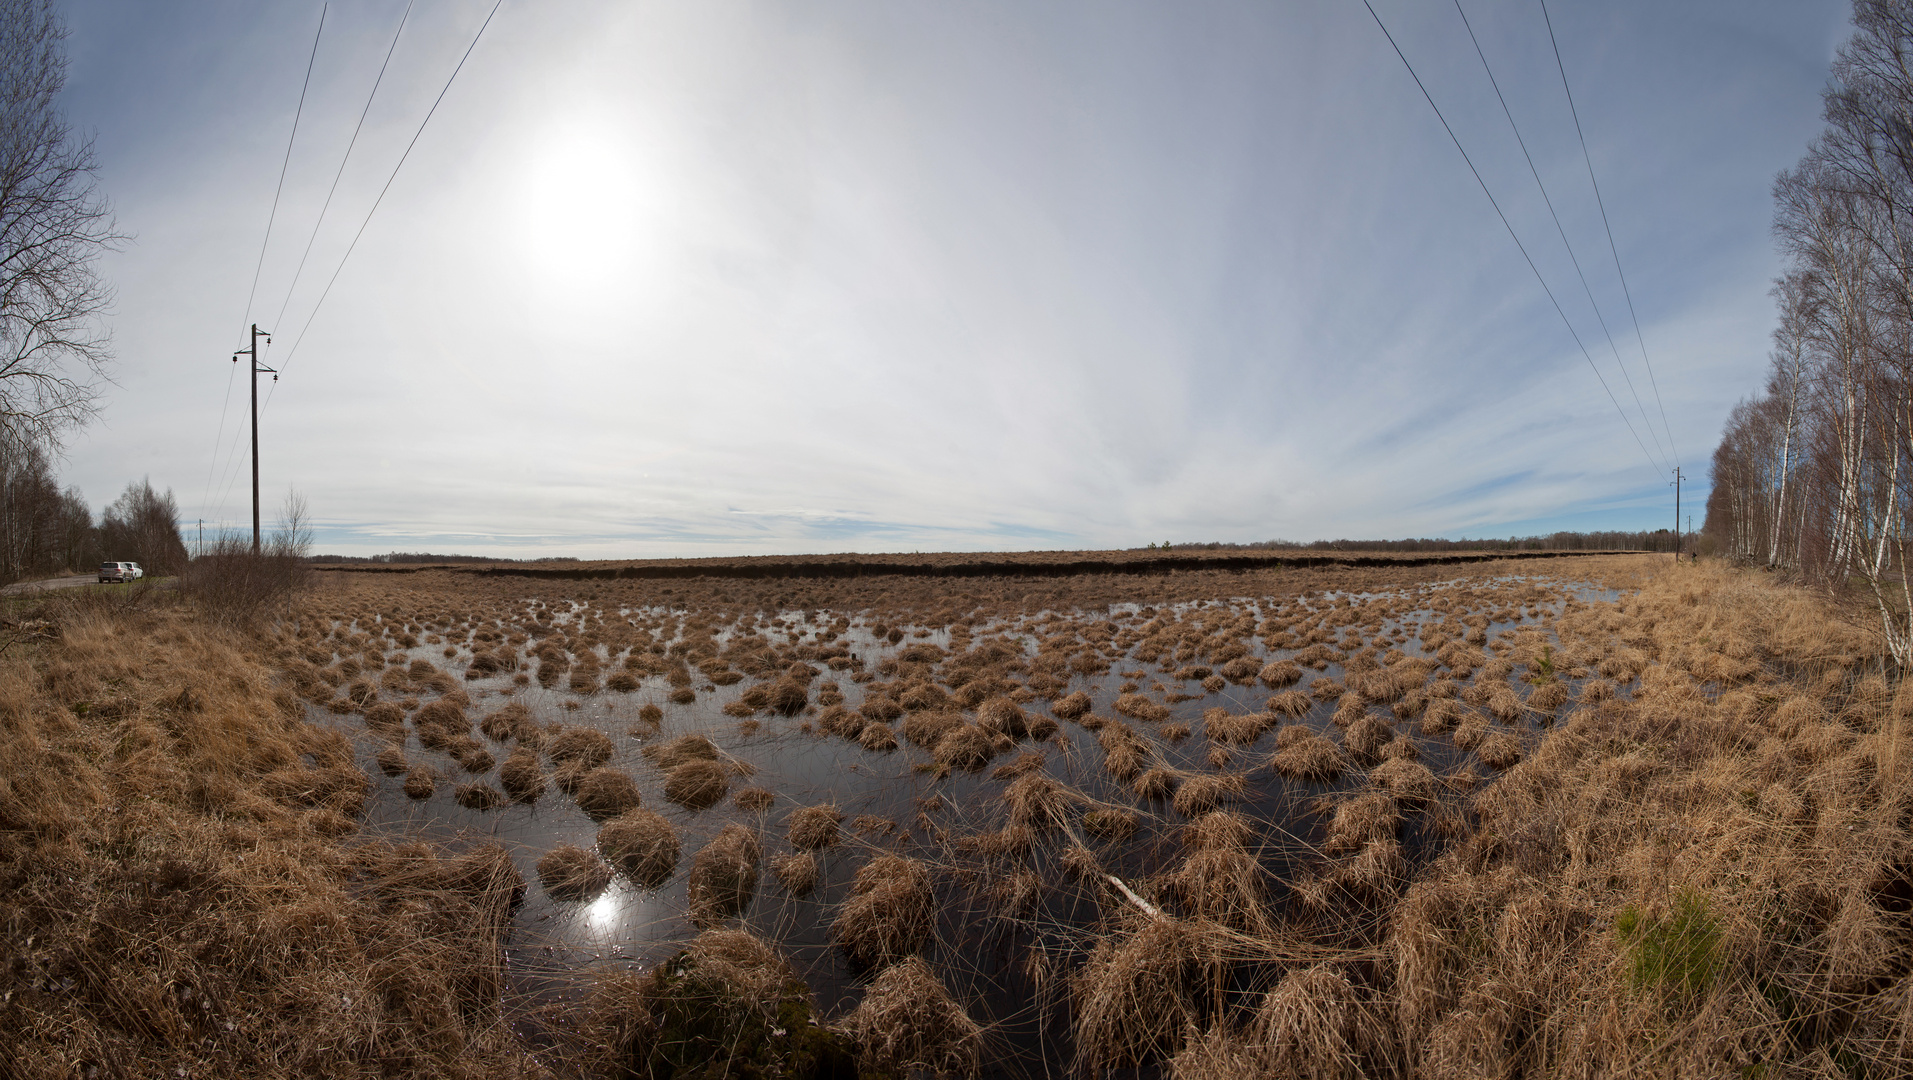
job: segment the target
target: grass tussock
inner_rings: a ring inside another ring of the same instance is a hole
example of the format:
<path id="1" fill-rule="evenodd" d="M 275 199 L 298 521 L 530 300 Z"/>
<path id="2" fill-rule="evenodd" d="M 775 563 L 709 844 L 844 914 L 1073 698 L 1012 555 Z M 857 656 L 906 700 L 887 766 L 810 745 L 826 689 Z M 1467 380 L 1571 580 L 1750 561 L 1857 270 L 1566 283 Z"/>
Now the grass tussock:
<path id="1" fill-rule="evenodd" d="M 1913 941 L 1893 928 L 1912 905 L 1905 817 L 1913 807 L 1890 686 L 1865 672 L 1879 644 L 1829 601 L 1752 574 L 1706 564 L 1665 569 L 1628 602 L 1562 618 L 1562 654 L 1603 674 L 1582 684 L 1575 709 L 1471 798 L 1478 824 L 1409 886 L 1389 915 L 1393 1021 L 1406 1068 L 1419 1075 L 1901 1075 L 1913 1068 L 1913 1023 L 1900 973 L 1913 963 Z M 1507 731 L 1482 735 L 1475 752 L 1489 766 L 1491 743 Z"/>
<path id="2" fill-rule="evenodd" d="M 929 965 L 916 956 L 886 968 L 871 983 L 857 1007 L 843 1021 L 841 1026 L 862 1047 L 862 1066 L 878 1075 L 899 1075 L 974 1076 L 979 1069 L 984 1030 L 949 993 Z"/>
<path id="3" fill-rule="evenodd" d="M 670 879 L 676 870 L 680 855 L 680 843 L 676 831 L 669 821 L 653 811 L 640 808 L 632 810 L 599 828 L 596 841 L 599 852 L 618 871 L 643 888 L 657 888 Z"/>
<path id="4" fill-rule="evenodd" d="M 1198 984 L 1197 930 L 1187 922 L 1157 915 L 1101 938 L 1071 980 L 1077 1068 L 1087 1076 L 1140 1067 L 1173 1053 L 1200 1017 L 1193 995 Z"/>
<path id="5" fill-rule="evenodd" d="M 609 886 L 613 870 L 595 853 L 570 844 L 561 843 L 541 857 L 536 867 L 541 884 L 547 893 L 557 900 L 572 902 L 582 902 L 594 899 Z"/>
<path id="6" fill-rule="evenodd" d="M 799 851 L 815 851 L 826 850 L 838 844 L 842 813 L 829 804 L 798 809 L 790 815 L 787 825 L 789 843 Z"/>
<path id="7" fill-rule="evenodd" d="M 724 767 L 715 761 L 702 759 L 690 759 L 667 772 L 664 790 L 667 799 L 688 809 L 701 810 L 715 805 L 723 800 L 729 791 L 729 776 Z"/>
<path id="8" fill-rule="evenodd" d="M 755 831 L 738 823 L 727 824 L 694 858 L 688 881 L 688 901 L 693 922 L 700 927 L 708 927 L 741 915 L 755 895 L 762 852 L 761 843 Z"/>
<path id="9" fill-rule="evenodd" d="M 572 794 L 578 805 L 593 821 L 602 822 L 619 816 L 640 806 L 642 801 L 640 790 L 635 780 L 625 771 L 599 766 L 586 772 L 576 782 Z"/>
<path id="10" fill-rule="evenodd" d="M 854 1076 L 856 1065 L 853 1049 L 842 1036 L 818 1023 L 813 1015 L 814 1001 L 785 958 L 773 946 L 743 929 L 712 929 L 697 936 L 683 950 L 644 973 L 624 970 L 599 974 L 576 1026 L 581 1049 L 574 1053 L 574 1071 L 585 1076 L 655 1077 L 732 1076 Z"/>
<path id="11" fill-rule="evenodd" d="M 789 894 L 796 897 L 808 896 L 815 890 L 821 878 L 821 867 L 815 852 L 800 851 L 773 856 L 769 861 L 772 873 Z"/>
<path id="12" fill-rule="evenodd" d="M 1277 749 L 1270 759 L 1270 767 L 1278 774 L 1292 779 L 1316 781 L 1329 781 L 1341 776 L 1348 768 L 1348 762 L 1341 749 L 1333 741 L 1297 724 L 1281 729 L 1277 736 Z"/>
<path id="13" fill-rule="evenodd" d="M 929 942 L 936 918 L 935 898 L 929 869 L 923 862 L 894 855 L 878 855 L 858 870 L 853 880 L 852 893 L 841 905 L 831 927 L 832 937 L 853 966 L 864 969 L 877 969 L 893 964 L 921 950 Z"/>

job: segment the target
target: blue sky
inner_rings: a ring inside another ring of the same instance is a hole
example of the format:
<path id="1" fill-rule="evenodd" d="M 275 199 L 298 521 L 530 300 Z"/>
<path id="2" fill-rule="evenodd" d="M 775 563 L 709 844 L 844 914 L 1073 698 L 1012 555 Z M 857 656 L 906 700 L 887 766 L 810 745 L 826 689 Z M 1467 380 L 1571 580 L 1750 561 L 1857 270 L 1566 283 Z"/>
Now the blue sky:
<path id="1" fill-rule="evenodd" d="M 1695 508 L 1725 413 L 1761 381 L 1771 325 L 1770 181 L 1819 129 L 1819 93 L 1849 12 L 1834 2 L 1552 3 L 1549 9 L 1654 375 L 1642 363 L 1537 1 L 1464 3 L 1614 339 L 1604 336 L 1454 6 L 1375 2 L 1588 347 L 1584 358 L 1426 102 L 1359 0 L 1300 3 L 503 3 L 318 307 L 319 294 L 491 4 L 417 0 L 295 289 L 294 273 L 405 5 L 345 0 L 330 5 L 290 158 L 287 149 L 320 4 L 72 2 L 67 116 L 97 139 L 103 186 L 132 242 L 103 267 L 118 289 L 115 378 L 103 420 L 69 441 L 64 474 L 100 506 L 140 474 L 176 494 L 188 529 L 246 524 L 245 385 L 228 359 L 249 319 L 274 332 L 261 464 L 267 517 L 289 488 L 307 497 L 326 551 L 428 550 L 603 557 L 816 551 L 1136 546 L 1150 541 L 1529 533 L 1557 528 L 1657 528 L 1674 516 L 1664 465 L 1679 460 Z M 1628 411 L 1644 452 L 1589 368 L 1590 356 Z M 259 265 L 282 161 L 286 185 Z"/>

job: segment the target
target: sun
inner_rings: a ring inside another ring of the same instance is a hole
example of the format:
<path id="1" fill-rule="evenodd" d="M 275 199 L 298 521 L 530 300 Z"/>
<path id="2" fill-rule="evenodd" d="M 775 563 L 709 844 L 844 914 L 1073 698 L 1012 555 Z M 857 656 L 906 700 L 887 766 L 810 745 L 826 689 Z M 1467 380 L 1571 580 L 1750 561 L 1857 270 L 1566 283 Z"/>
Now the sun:
<path id="1" fill-rule="evenodd" d="M 517 217 L 523 267 L 530 286 L 540 293 L 587 302 L 643 289 L 646 278 L 660 269 L 676 209 L 666 172 L 610 116 L 570 117 L 549 126 L 526 160 Z"/>

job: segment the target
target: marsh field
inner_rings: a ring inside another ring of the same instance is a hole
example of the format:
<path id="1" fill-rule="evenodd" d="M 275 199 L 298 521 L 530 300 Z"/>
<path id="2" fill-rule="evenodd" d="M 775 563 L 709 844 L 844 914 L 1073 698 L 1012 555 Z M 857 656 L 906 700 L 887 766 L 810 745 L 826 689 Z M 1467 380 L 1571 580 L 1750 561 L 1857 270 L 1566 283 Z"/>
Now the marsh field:
<path id="1" fill-rule="evenodd" d="M 0 685 L 0 1076 L 550 1075 L 555 1076 L 1888 1076 L 1913 1069 L 1913 861 L 1900 729 L 1912 707 L 1863 614 L 1757 571 L 1646 554 L 1574 557 L 1153 566 L 1122 558 L 908 557 L 633 567 L 333 569 L 260 626 L 222 626 L 163 588 L 37 599 L 10 613 Z"/>

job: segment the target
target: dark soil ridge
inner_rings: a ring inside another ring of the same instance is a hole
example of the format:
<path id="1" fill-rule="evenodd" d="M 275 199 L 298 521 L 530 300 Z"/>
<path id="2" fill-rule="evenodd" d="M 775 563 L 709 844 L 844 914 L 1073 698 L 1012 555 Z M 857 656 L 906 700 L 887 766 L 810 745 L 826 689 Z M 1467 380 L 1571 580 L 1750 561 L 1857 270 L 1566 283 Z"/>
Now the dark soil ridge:
<path id="1" fill-rule="evenodd" d="M 914 556 L 880 555 L 872 556 L 762 557 L 665 560 L 607 565 L 528 566 L 523 564 L 482 566 L 435 564 L 397 565 L 314 565 L 313 570 L 349 573 L 404 574 L 433 571 L 491 577 L 517 577 L 553 580 L 834 579 L 886 576 L 964 578 L 989 577 L 1063 577 L 1093 575 L 1155 575 L 1191 571 L 1246 571 L 1335 567 L 1412 567 L 1605 555 L 1654 553 L 1608 551 L 1431 553 L 1427 554 L 1255 555 L 1198 553 L 1180 556 L 1129 557 L 1122 553 L 1060 553 L 1036 552 L 988 559 L 964 559 L 957 555 L 930 556 L 933 561 L 900 561 Z"/>

